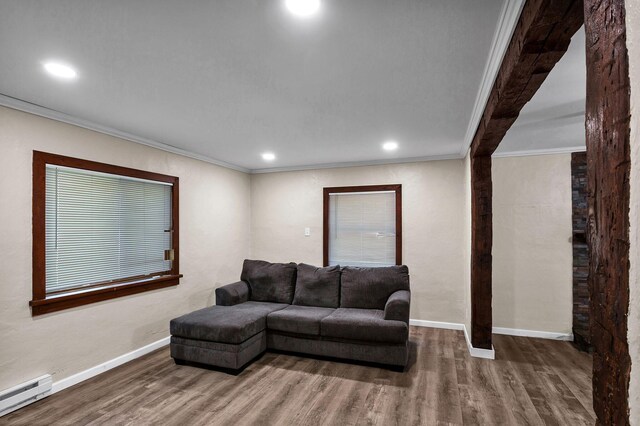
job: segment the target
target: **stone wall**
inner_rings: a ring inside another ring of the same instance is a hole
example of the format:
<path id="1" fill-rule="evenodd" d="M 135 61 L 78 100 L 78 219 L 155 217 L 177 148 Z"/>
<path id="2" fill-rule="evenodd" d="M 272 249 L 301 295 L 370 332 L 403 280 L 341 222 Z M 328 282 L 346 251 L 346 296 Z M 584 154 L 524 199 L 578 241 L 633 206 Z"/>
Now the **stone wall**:
<path id="1" fill-rule="evenodd" d="M 579 349 L 590 352 L 591 346 L 590 329 L 588 276 L 589 264 L 589 253 L 586 239 L 587 217 L 588 212 L 587 201 L 587 161 L 585 152 L 572 153 L 571 162 L 572 206 L 572 235 L 573 257 L 573 326 L 574 342 Z"/>

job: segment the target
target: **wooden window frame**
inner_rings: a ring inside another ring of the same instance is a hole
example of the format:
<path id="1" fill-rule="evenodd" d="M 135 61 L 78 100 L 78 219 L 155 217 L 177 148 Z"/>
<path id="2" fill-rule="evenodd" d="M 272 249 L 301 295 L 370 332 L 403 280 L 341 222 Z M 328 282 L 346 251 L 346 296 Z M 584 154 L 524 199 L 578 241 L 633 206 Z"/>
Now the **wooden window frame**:
<path id="1" fill-rule="evenodd" d="M 49 313 L 97 302 L 177 285 L 182 276 L 179 272 L 179 178 L 172 176 L 70 157 L 37 151 L 33 151 L 33 160 L 32 241 L 32 271 L 33 299 L 29 302 L 33 316 Z M 46 222 L 46 165 L 54 165 L 162 182 L 172 184 L 172 241 L 174 256 L 171 270 L 164 275 L 152 278 L 142 277 L 133 277 L 61 292 L 46 294 L 46 246 L 45 242 Z"/>
<path id="2" fill-rule="evenodd" d="M 396 235 L 396 245 L 395 249 L 396 265 L 402 265 L 402 184 L 390 184 L 388 185 L 345 186 L 337 187 L 327 187 L 323 188 L 323 266 L 329 266 L 329 212 L 330 194 L 339 193 L 366 192 L 395 191 Z"/>

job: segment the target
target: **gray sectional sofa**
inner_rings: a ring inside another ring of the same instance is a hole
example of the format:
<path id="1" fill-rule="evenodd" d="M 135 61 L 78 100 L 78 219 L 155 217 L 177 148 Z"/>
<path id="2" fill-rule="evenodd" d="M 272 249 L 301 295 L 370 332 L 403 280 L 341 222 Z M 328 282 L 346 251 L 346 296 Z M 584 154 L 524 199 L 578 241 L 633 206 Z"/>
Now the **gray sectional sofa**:
<path id="1" fill-rule="evenodd" d="M 171 342 L 170 351 L 176 363 L 197 363 L 228 369 L 240 369 L 265 350 L 270 349 L 384 364 L 403 367 L 407 365 L 410 292 L 408 268 L 404 265 L 374 268 L 341 267 L 337 266 L 320 268 L 304 264 L 271 263 L 257 260 L 244 260 L 241 281 L 216 289 L 216 305 L 190 313 L 170 321 Z"/>

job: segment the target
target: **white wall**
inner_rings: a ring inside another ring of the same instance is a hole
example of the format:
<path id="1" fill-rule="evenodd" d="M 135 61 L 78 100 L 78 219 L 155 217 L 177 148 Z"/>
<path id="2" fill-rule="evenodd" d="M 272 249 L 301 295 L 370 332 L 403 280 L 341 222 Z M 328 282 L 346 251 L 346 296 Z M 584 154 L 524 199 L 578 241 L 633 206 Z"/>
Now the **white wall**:
<path id="1" fill-rule="evenodd" d="M 463 160 L 450 160 L 415 163 L 288 172 L 252 175 L 252 255 L 256 258 L 282 262 L 293 261 L 322 265 L 322 205 L 323 187 L 377 184 L 402 184 L 403 198 L 403 263 L 408 265 L 411 277 L 412 297 L 411 318 L 418 319 L 461 323 L 465 321 L 465 289 L 463 245 L 464 187 Z M 304 227 L 311 227 L 311 237 L 304 237 Z"/>
<path id="2" fill-rule="evenodd" d="M 629 394 L 630 418 L 632 425 L 640 425 L 640 0 L 626 0 L 626 14 L 627 44 L 630 63 L 631 101 L 631 170 L 630 187 L 631 191 L 630 210 L 630 297 L 628 321 L 628 338 L 631 361 L 631 372 Z"/>
<path id="3" fill-rule="evenodd" d="M 322 261 L 322 187 L 394 183 L 403 183 L 403 262 L 409 265 L 412 288 L 412 304 L 411 317 L 415 319 L 464 323 L 470 330 L 470 254 L 471 232 L 470 199 L 470 165 L 468 156 L 463 160 L 457 160 L 277 173 L 252 175 L 252 257 L 274 261 L 295 261 L 320 265 Z M 571 333 L 572 316 L 571 187 L 570 154 L 498 158 L 493 161 L 494 199 L 493 302 L 494 326 L 563 333 Z M 304 227 L 311 227 L 311 237 L 303 237 Z"/>
<path id="4" fill-rule="evenodd" d="M 239 279 L 242 259 L 249 256 L 274 261 L 295 261 L 320 265 L 322 261 L 322 187 L 333 186 L 397 183 L 403 184 L 403 260 L 410 268 L 412 288 L 412 318 L 470 324 L 470 172 L 468 159 L 249 175 L 10 109 L 0 107 L 0 169 L 4 171 L 0 185 L 3 207 L 0 211 L 0 268 L 8 272 L 0 282 L 0 317 L 2 344 L 0 348 L 0 390 L 42 374 L 51 373 L 57 381 L 167 336 L 169 318 L 213 303 L 213 288 Z M 179 176 L 181 185 L 181 271 L 185 276 L 178 287 L 111 300 L 37 317 L 31 317 L 28 301 L 31 296 L 31 164 L 33 149 Z M 494 180 L 499 203 L 502 184 L 513 185 L 526 169 L 531 173 L 549 166 L 546 156 L 543 161 L 527 158 L 496 161 Z M 500 304 L 494 302 L 494 310 L 505 320 L 495 325 L 556 331 L 564 330 L 561 326 L 527 325 L 529 312 L 518 309 L 500 313 Z M 505 192 L 504 203 L 518 202 L 516 191 Z M 530 311 L 547 309 L 549 300 L 532 298 L 539 304 Z M 530 283 L 518 279 L 510 282 L 526 287 Z M 311 237 L 304 237 L 304 227 L 311 227 Z M 499 283 L 507 271 L 493 280 Z M 519 167 L 506 167 L 512 163 L 520 163 Z M 564 203 L 560 195 L 553 202 Z M 570 303 L 566 312 L 570 319 Z"/>
<path id="5" fill-rule="evenodd" d="M 168 336 L 169 319 L 212 303 L 214 287 L 239 279 L 242 260 L 250 251 L 250 177 L 245 174 L 14 110 L 0 107 L 0 168 L 2 175 L 0 182 L 0 254 L 0 268 L 3 272 L 0 282 L 0 390 L 49 372 L 56 381 Z M 111 300 L 32 318 L 28 302 L 32 298 L 31 265 L 31 243 L 32 153 L 33 149 L 178 176 L 180 180 L 181 273 L 185 274 L 179 286 Z"/>
<path id="6" fill-rule="evenodd" d="M 571 154 L 494 158 L 492 162 L 493 196 L 493 326 L 500 327 L 563 333 L 570 333 L 572 328 L 572 245 L 570 241 L 572 230 L 571 174 Z"/>

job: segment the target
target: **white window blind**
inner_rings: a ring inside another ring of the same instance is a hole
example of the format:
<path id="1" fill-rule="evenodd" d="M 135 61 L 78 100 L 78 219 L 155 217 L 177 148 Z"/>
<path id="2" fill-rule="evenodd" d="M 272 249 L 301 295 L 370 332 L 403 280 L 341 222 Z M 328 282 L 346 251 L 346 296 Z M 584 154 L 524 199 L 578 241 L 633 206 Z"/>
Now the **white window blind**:
<path id="1" fill-rule="evenodd" d="M 172 248 L 171 220 L 172 188 L 169 184 L 52 165 L 46 165 L 46 292 L 49 293 L 134 277 L 153 275 L 171 270 L 171 261 L 165 261 L 165 251 Z"/>
<path id="2" fill-rule="evenodd" d="M 356 266 L 369 266 L 373 267 L 395 265 L 396 259 L 396 218 L 395 199 L 396 195 L 394 191 L 342 193 L 329 194 L 329 265 Z"/>

